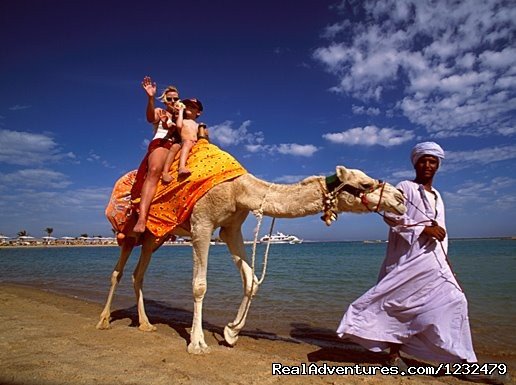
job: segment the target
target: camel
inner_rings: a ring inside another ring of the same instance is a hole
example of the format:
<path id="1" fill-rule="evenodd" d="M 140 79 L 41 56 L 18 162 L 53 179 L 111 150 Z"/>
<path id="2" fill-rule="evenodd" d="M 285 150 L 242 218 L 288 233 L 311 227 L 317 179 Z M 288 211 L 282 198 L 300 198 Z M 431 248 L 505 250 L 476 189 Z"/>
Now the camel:
<path id="1" fill-rule="evenodd" d="M 208 191 L 195 205 L 189 220 L 174 230 L 174 234 L 191 236 L 193 251 L 193 288 L 194 308 L 190 342 L 186 350 L 192 354 L 202 354 L 211 351 L 205 341 L 202 325 L 202 313 L 203 299 L 207 290 L 207 276 L 208 256 L 211 236 L 215 229 L 220 227 L 220 237 L 226 244 L 243 282 L 243 297 L 234 321 L 227 324 L 224 329 L 224 337 L 227 345 L 234 346 L 245 323 L 251 299 L 258 291 L 258 280 L 247 260 L 241 229 L 242 225 L 251 210 L 274 218 L 297 218 L 324 212 L 323 219 L 328 226 L 335 219 L 337 212 L 365 213 L 375 211 L 386 211 L 401 215 L 406 211 L 403 194 L 391 185 L 374 179 L 359 170 L 337 166 L 335 175 L 328 178 L 321 176 L 311 176 L 295 184 L 282 185 L 263 181 L 248 173 L 217 185 Z M 143 277 L 151 258 L 152 252 L 158 248 L 164 240 L 157 244 L 153 235 L 148 231 L 143 234 L 141 254 L 133 275 L 133 281 L 139 318 L 139 329 L 145 331 L 157 330 L 149 321 L 145 312 L 142 289 Z M 110 328 L 111 305 L 115 290 L 122 276 L 124 267 L 135 243 L 135 239 L 127 236 L 121 247 L 121 253 L 111 277 L 111 285 L 106 303 L 97 326 L 98 330 Z"/>

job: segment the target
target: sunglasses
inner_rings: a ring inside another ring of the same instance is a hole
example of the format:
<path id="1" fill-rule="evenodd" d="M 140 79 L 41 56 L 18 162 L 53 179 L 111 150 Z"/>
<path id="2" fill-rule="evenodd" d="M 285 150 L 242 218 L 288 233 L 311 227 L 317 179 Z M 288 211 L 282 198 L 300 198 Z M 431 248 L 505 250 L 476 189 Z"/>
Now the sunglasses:
<path id="1" fill-rule="evenodd" d="M 168 102 L 175 101 L 173 102 L 180 100 L 180 98 L 178 97 L 167 97 L 164 99 Z"/>

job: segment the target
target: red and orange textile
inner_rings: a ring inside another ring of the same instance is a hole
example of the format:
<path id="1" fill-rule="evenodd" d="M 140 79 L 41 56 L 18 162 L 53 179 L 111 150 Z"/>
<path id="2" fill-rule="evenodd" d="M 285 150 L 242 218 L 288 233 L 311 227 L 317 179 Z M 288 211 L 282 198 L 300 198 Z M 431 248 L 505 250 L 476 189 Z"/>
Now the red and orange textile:
<path id="1" fill-rule="evenodd" d="M 188 157 L 187 166 L 192 173 L 187 177 L 178 177 L 178 169 L 179 153 L 176 157 L 171 167 L 172 182 L 165 184 L 161 181 L 158 183 L 157 190 L 151 205 L 147 222 L 147 229 L 152 232 L 155 237 L 160 238 L 169 233 L 177 226 L 189 219 L 195 203 L 208 191 L 218 184 L 235 178 L 248 172 L 232 156 L 210 143 L 205 139 L 200 139 L 192 149 Z M 127 229 L 129 220 L 133 214 L 133 207 L 139 203 L 139 199 L 131 200 L 131 191 L 136 175 L 136 171 L 131 171 L 123 176 L 116 182 L 109 202 L 105 212 L 106 216 L 117 232 L 127 233 L 131 228 Z"/>

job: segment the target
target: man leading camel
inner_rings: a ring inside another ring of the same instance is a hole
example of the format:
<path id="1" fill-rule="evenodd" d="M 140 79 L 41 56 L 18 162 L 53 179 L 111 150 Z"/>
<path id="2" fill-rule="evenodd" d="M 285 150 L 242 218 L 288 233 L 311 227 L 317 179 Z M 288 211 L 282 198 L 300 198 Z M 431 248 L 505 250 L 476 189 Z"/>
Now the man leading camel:
<path id="1" fill-rule="evenodd" d="M 338 335 L 357 343 L 374 352 L 390 349 L 388 364 L 406 370 L 407 366 L 400 356 L 400 350 L 417 358 L 440 362 L 460 362 L 475 363 L 477 359 L 473 348 L 468 315 L 468 304 L 463 291 L 456 279 L 447 258 L 448 238 L 446 229 L 444 204 L 439 193 L 433 186 L 433 179 L 444 156 L 444 150 L 433 141 L 416 144 L 412 151 L 411 158 L 416 174 L 414 181 L 402 181 L 397 187 L 402 190 L 407 200 L 407 212 L 402 216 L 386 213 L 385 220 L 390 227 L 388 248 L 380 272 L 378 282 L 375 286 L 351 304 L 345 314 L 337 331 Z M 504 382 L 497 376 L 479 376 L 464 378 L 469 380 L 496 383 Z"/>

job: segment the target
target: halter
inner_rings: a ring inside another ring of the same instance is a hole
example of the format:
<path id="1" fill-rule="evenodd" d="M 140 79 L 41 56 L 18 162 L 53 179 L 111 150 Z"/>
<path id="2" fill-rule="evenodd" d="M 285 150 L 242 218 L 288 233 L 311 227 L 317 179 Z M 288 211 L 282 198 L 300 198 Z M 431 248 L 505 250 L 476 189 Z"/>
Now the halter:
<path id="1" fill-rule="evenodd" d="M 363 189 L 355 187 L 349 184 L 344 183 L 339 180 L 336 174 L 334 174 L 325 178 L 325 185 L 323 185 L 323 189 L 325 190 L 323 202 L 324 207 L 323 210 L 323 216 L 320 218 L 325 222 L 327 226 L 330 226 L 333 221 L 337 220 L 338 216 L 336 211 L 337 195 L 342 191 L 346 192 L 355 197 L 360 199 L 361 203 L 365 206 L 368 211 L 379 213 L 382 198 L 386 183 L 381 180 L 378 180 L 378 186 L 367 189 Z M 374 210 L 369 207 L 370 203 L 366 196 L 379 189 L 377 188 L 381 188 L 379 200 L 377 206 Z"/>

